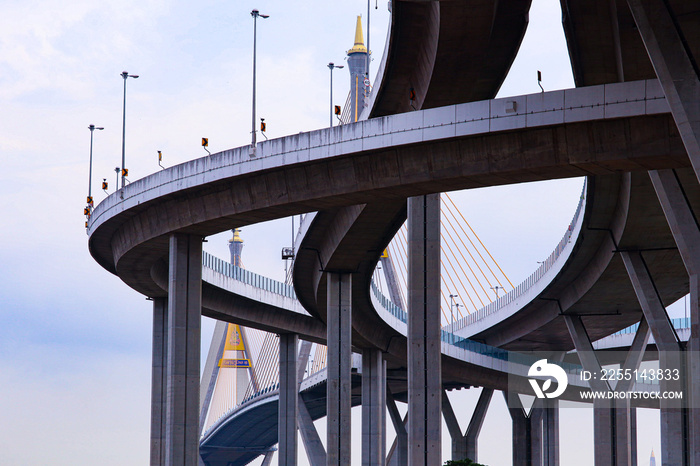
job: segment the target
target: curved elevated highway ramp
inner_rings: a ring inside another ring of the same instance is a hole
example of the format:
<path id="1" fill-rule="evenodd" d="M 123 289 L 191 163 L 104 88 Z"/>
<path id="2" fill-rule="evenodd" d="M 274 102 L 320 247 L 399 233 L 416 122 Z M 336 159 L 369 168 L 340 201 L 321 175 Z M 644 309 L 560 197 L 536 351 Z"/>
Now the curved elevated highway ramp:
<path id="1" fill-rule="evenodd" d="M 587 175 L 587 201 L 569 252 L 525 291 L 451 328 L 452 333 L 509 350 L 568 350 L 576 346 L 569 321 L 578 320 L 592 339 L 609 335 L 641 320 L 639 299 L 668 304 L 698 287 L 698 258 L 689 239 L 697 235 L 700 161 L 700 112 L 696 106 L 699 89 L 695 52 L 700 45 L 697 4 L 679 1 L 628 0 L 629 10 L 624 2 L 562 2 L 564 23 L 577 85 L 581 88 L 493 100 L 512 62 L 526 28 L 529 2 L 471 2 L 468 16 L 462 2 L 392 2 L 391 30 L 366 121 L 262 142 L 251 160 L 247 146 L 185 163 L 130 183 L 96 207 L 89 223 L 89 248 L 95 260 L 134 289 L 162 304 L 169 294 L 174 308 L 200 306 L 203 315 L 322 342 L 326 339 L 328 270 L 352 271 L 353 348 L 384 350 L 388 365 L 397 371 L 406 366 L 406 332 L 400 320 L 375 305 L 370 279 L 380 253 L 406 217 L 406 199 L 443 191 Z M 318 212 L 307 230 L 294 269 L 295 289 L 303 310 L 290 301 L 250 290 L 232 291 L 218 275 L 207 278 L 198 301 L 197 239 L 247 224 L 313 211 Z M 504 388 L 509 368 L 470 352 L 442 342 L 443 383 Z M 183 413 L 183 458 L 194 458 L 197 426 Z M 689 464 L 689 444 L 675 452 L 667 443 L 663 461 Z M 653 278 L 655 296 L 644 295 L 644 277 Z M 187 377 L 199 378 L 198 368 L 188 368 Z M 684 207 L 677 215 L 678 194 Z M 197 335 L 185 331 L 183 341 Z M 417 98 L 406 99 L 412 88 Z"/>

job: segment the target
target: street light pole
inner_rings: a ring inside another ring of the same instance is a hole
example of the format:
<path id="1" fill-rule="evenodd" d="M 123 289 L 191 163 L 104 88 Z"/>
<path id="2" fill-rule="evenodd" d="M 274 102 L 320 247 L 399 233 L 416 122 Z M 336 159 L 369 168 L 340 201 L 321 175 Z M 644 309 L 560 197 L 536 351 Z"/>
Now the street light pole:
<path id="1" fill-rule="evenodd" d="M 254 20 L 254 35 L 253 58 L 253 78 L 252 101 L 252 137 L 251 148 L 249 152 L 249 156 L 255 156 L 256 144 L 256 40 L 257 18 L 260 17 L 264 19 L 268 18 L 269 15 L 260 14 L 257 9 L 252 9 L 251 14 Z"/>
<path id="2" fill-rule="evenodd" d="M 124 82 L 123 101 L 123 121 L 122 144 L 122 155 L 121 170 L 122 168 L 121 185 L 123 189 L 125 182 L 126 171 L 125 166 L 125 137 L 126 105 L 126 82 L 129 77 L 137 79 L 139 75 L 130 75 L 126 70 L 121 73 Z M 119 187 L 117 185 L 117 190 Z"/>
<path id="3" fill-rule="evenodd" d="M 455 323 L 454 322 L 454 314 L 453 310 L 454 306 L 454 298 L 458 296 L 459 295 L 453 294 L 451 294 L 449 295 L 450 299 L 450 304 L 451 320 L 451 324 Z"/>
<path id="4" fill-rule="evenodd" d="M 334 112 L 333 97 L 333 69 L 338 68 L 340 69 L 345 67 L 342 65 L 335 65 L 332 61 L 327 65 L 330 70 L 330 127 L 333 127 L 333 116 Z"/>
<path id="5" fill-rule="evenodd" d="M 93 124 L 90 124 L 88 127 L 90 131 L 90 144 L 89 167 L 89 175 L 88 200 L 88 204 L 92 203 L 91 187 L 92 183 L 92 171 L 93 149 L 93 134 L 95 129 L 99 130 L 103 130 L 103 127 L 97 127 Z"/>
<path id="6" fill-rule="evenodd" d="M 367 7 L 367 48 L 366 65 L 366 69 L 365 76 L 368 81 L 370 77 L 369 75 L 370 73 L 370 0 L 368 0 Z M 367 86 L 365 86 L 365 96 L 367 96 Z"/>

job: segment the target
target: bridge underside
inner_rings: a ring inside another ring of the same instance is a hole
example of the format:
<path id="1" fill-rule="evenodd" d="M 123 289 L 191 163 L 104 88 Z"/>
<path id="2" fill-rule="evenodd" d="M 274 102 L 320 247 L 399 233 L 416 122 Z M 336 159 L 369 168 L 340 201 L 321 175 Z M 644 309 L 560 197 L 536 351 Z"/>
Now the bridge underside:
<path id="1" fill-rule="evenodd" d="M 228 422 L 207 438 L 206 442 L 200 445 L 200 455 L 207 465 L 216 466 L 227 466 L 231 464 L 246 464 L 269 451 L 278 443 L 278 411 L 279 391 L 275 390 L 266 395 L 257 398 L 237 409 L 236 422 Z M 325 381 L 301 391 L 301 396 L 312 419 L 316 420 L 326 416 L 326 385 Z M 357 374 L 352 375 L 352 406 L 357 406 L 361 404 L 361 377 Z"/>

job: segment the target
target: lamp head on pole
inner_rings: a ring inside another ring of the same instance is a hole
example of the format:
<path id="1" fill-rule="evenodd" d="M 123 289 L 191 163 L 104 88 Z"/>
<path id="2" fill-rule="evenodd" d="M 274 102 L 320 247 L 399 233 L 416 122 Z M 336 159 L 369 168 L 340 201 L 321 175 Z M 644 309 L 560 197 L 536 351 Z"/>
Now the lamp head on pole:
<path id="1" fill-rule="evenodd" d="M 269 15 L 261 14 L 260 15 L 259 10 L 255 9 L 254 8 L 251 12 L 251 16 L 252 16 L 255 18 L 260 17 L 265 19 L 269 17 Z"/>
<path id="2" fill-rule="evenodd" d="M 91 132 L 95 130 L 95 129 L 100 130 L 104 130 L 104 127 L 96 127 L 96 126 L 92 124 L 88 126 L 88 128 Z"/>
<path id="3" fill-rule="evenodd" d="M 121 74 L 121 75 L 125 81 L 128 77 L 134 78 L 138 78 L 140 76 L 138 75 L 132 75 L 127 72 L 128 71 L 123 71 Z"/>

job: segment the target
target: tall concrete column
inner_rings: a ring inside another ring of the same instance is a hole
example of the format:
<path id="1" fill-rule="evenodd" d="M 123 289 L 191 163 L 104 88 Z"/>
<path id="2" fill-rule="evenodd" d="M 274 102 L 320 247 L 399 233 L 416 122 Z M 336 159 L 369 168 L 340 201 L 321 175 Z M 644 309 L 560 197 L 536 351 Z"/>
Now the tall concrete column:
<path id="1" fill-rule="evenodd" d="M 441 380 L 440 293 L 440 200 L 439 193 L 408 198 L 408 390 L 408 425 L 409 463 L 413 466 L 432 466 L 441 464 L 441 399 L 442 387 Z"/>
<path id="2" fill-rule="evenodd" d="M 200 374 L 201 308 L 202 246 L 202 237 L 176 233 L 170 235 L 168 309 L 167 399 L 166 428 L 166 450 L 165 463 L 171 465 L 197 465 L 199 457 L 199 396 Z"/>
<path id="3" fill-rule="evenodd" d="M 443 393 L 442 402 L 442 408 L 443 414 L 452 442 L 452 450 L 451 452 L 453 461 L 461 460 L 468 458 L 474 462 L 478 462 L 478 437 L 485 418 L 488 407 L 493 394 L 493 389 L 483 388 L 473 413 L 468 428 L 463 436 L 457 419 L 446 392 Z"/>
<path id="4" fill-rule="evenodd" d="M 165 440 L 167 385 L 166 367 L 168 318 L 167 305 L 167 298 L 153 298 L 152 375 L 151 412 L 151 431 L 150 462 L 151 466 L 165 466 Z"/>
<path id="5" fill-rule="evenodd" d="M 689 344 L 689 351 L 686 352 L 688 361 L 689 375 L 688 391 L 690 391 L 690 409 L 688 410 L 690 434 L 690 456 L 692 464 L 700 464 L 700 383 L 696 382 L 700 380 L 700 273 L 696 273 L 689 276 L 690 300 L 689 310 L 691 321 L 691 334 Z"/>
<path id="6" fill-rule="evenodd" d="M 659 358 L 659 364 L 661 369 L 679 369 L 681 373 L 681 379 L 676 381 L 670 380 L 660 380 L 660 391 L 679 391 L 683 389 L 685 374 L 682 368 L 684 364 L 678 340 L 662 302 L 659 297 L 648 269 L 640 252 L 629 252 L 623 251 L 621 255 L 634 289 L 660 353 Z M 660 400 L 662 464 L 681 465 L 689 465 L 689 443 L 685 440 L 691 437 L 684 403 L 680 400 L 665 400 Z"/>
<path id="7" fill-rule="evenodd" d="M 327 273 L 327 342 L 328 346 L 327 381 L 327 466 L 350 466 L 351 452 L 351 365 L 352 361 L 351 342 L 351 275 L 344 273 Z"/>
<path id="8" fill-rule="evenodd" d="M 540 406 L 534 405 L 529 416 L 527 415 L 517 394 L 507 392 L 503 392 L 512 421 L 512 450 L 513 466 L 521 466 L 542 465 L 542 427 L 543 411 Z M 536 404 L 542 400 L 536 400 Z"/>
<path id="9" fill-rule="evenodd" d="M 297 430 L 298 408 L 298 394 L 299 386 L 297 378 L 298 371 L 297 364 L 297 352 L 298 336 L 294 334 L 279 334 L 279 384 L 278 426 L 279 464 L 294 466 L 297 462 Z"/>
<path id="10" fill-rule="evenodd" d="M 610 400 L 595 400 L 593 404 L 594 451 L 595 464 L 608 464 L 612 466 L 627 466 L 627 464 L 618 460 L 616 455 L 614 438 L 615 428 L 615 411 Z"/>
<path id="11" fill-rule="evenodd" d="M 650 177 L 688 274 L 689 280 L 691 332 L 686 353 L 690 381 L 700 381 L 700 229 L 678 178 L 677 173 L 673 170 L 649 171 Z M 700 408 L 700 384 L 691 382 L 688 386 L 691 408 L 688 412 L 690 432 L 690 457 L 693 464 L 700 464 Z"/>
<path id="12" fill-rule="evenodd" d="M 628 0 L 629 7 L 652 64 L 663 89 L 681 137 L 697 177 L 700 181 L 700 106 L 697 102 L 700 98 L 700 81 L 678 29 L 678 24 L 668 6 L 668 2 L 663 0 Z"/>
<path id="13" fill-rule="evenodd" d="M 364 349 L 362 355 L 362 466 L 384 466 L 386 454 L 385 449 L 386 438 L 385 425 L 386 400 L 385 396 L 386 382 L 385 368 L 382 351 L 375 349 Z"/>
<path id="14" fill-rule="evenodd" d="M 631 425 L 629 421 L 629 406 L 618 406 L 620 413 L 611 400 L 597 400 L 593 402 L 594 416 L 594 452 L 596 464 L 603 464 L 615 466 L 630 466 L 632 459 L 630 448 L 627 443 L 632 436 Z M 601 374 L 601 367 L 587 332 L 580 316 L 570 315 L 564 315 L 564 319 L 582 365 L 585 370 L 594 373 Z M 598 378 L 592 378 L 589 382 L 591 389 L 597 392 L 607 392 L 612 390 L 608 383 Z M 642 332 L 646 332 L 643 321 L 640 325 Z M 632 370 L 638 368 L 638 361 L 636 366 L 631 367 Z M 636 335 L 635 341 L 639 340 Z"/>
<path id="15" fill-rule="evenodd" d="M 543 442 L 543 466 L 559 466 L 560 462 L 559 445 L 559 401 L 554 399 L 543 400 L 542 438 Z"/>

